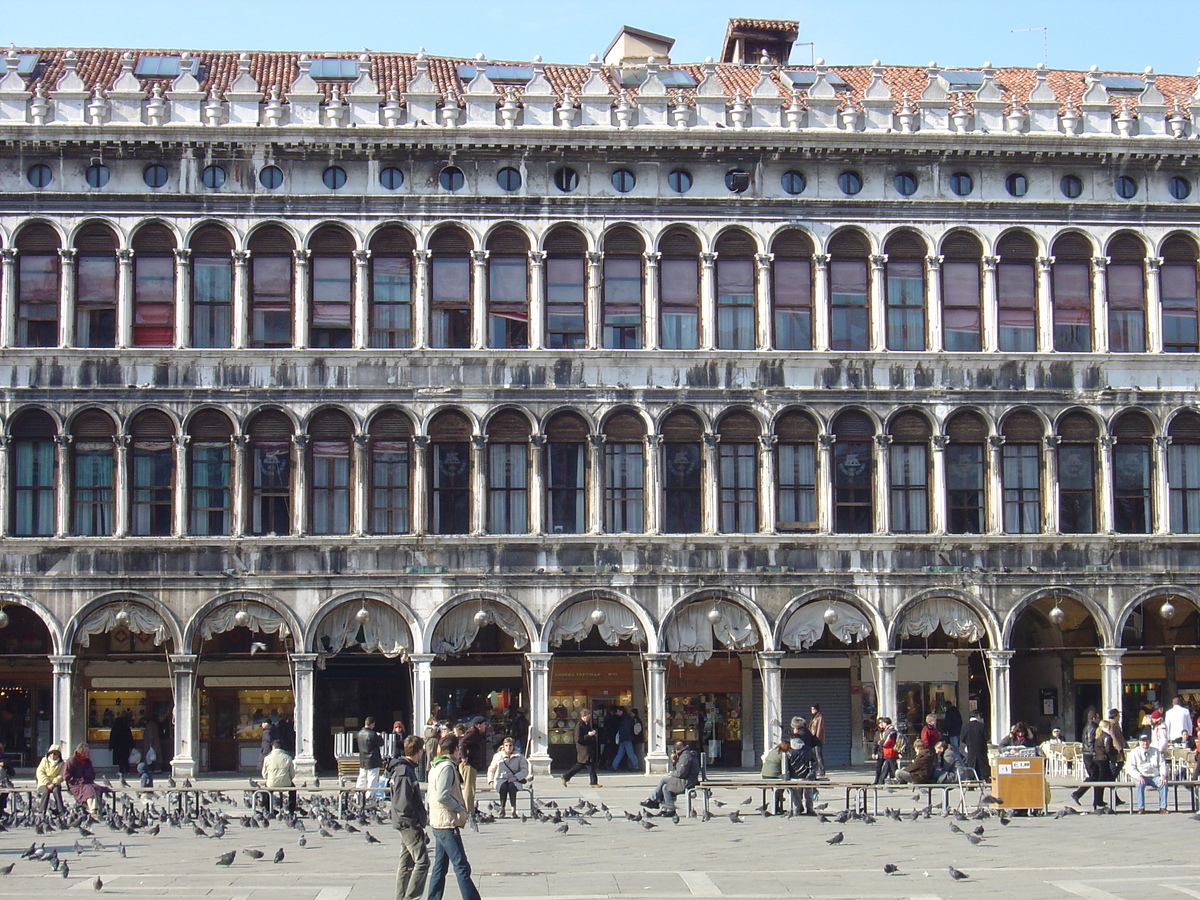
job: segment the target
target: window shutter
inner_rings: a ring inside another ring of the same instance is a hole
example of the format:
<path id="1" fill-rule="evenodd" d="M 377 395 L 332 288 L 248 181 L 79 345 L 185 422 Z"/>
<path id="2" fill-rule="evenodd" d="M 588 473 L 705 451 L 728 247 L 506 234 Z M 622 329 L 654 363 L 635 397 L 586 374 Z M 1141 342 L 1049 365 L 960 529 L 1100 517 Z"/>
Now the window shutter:
<path id="1" fill-rule="evenodd" d="M 797 229 L 789 229 L 779 234 L 772 243 L 772 252 L 779 258 L 806 258 L 813 256 L 813 242 L 807 234 Z"/>
<path id="2" fill-rule="evenodd" d="M 1070 413 L 1061 420 L 1058 427 L 1058 434 L 1065 441 L 1078 443 L 1095 441 L 1097 434 L 1097 428 L 1095 422 L 1088 416 L 1082 413 Z"/>
<path id="3" fill-rule="evenodd" d="M 662 434 L 665 441 L 672 442 L 693 442 L 701 440 L 703 433 L 702 425 L 696 417 L 689 413 L 683 412 L 676 412 L 667 417 L 662 426 Z"/>
<path id="4" fill-rule="evenodd" d="M 174 435 L 175 431 L 174 424 L 168 416 L 160 411 L 148 411 L 140 414 L 132 421 L 130 428 L 130 432 L 134 440 L 169 441 Z"/>
<path id="5" fill-rule="evenodd" d="M 415 432 L 409 417 L 399 411 L 387 410 L 379 413 L 371 420 L 368 431 L 372 439 L 389 441 L 406 440 L 410 439 Z"/>
<path id="6" fill-rule="evenodd" d="M 189 433 L 195 441 L 227 441 L 231 439 L 234 431 L 232 423 L 228 417 L 221 413 L 214 410 L 203 410 L 193 417 L 189 426 Z"/>
<path id="7" fill-rule="evenodd" d="M 354 432 L 353 423 L 346 414 L 335 410 L 326 410 L 317 414 L 310 422 L 308 428 L 308 434 L 313 440 L 322 441 L 349 441 Z"/>
<path id="8" fill-rule="evenodd" d="M 988 434 L 986 425 L 982 418 L 973 413 L 966 412 L 954 415 L 946 425 L 946 431 L 949 441 L 957 443 L 985 443 Z"/>
<path id="9" fill-rule="evenodd" d="M 49 225 L 35 224 L 22 229 L 17 237 L 15 245 L 20 252 L 28 254 L 43 254 L 54 253 L 60 246 L 57 233 Z"/>
<path id="10" fill-rule="evenodd" d="M 1144 242 L 1132 235 L 1125 234 L 1117 237 L 1110 243 L 1107 254 L 1113 262 L 1142 262 L 1146 254 Z"/>
<path id="11" fill-rule="evenodd" d="M 790 442 L 815 442 L 818 436 L 819 430 L 814 420 L 806 414 L 796 412 L 790 412 L 782 415 L 777 421 L 774 431 L 781 441 Z"/>
<path id="12" fill-rule="evenodd" d="M 1189 237 L 1182 235 L 1171 236 L 1162 246 L 1162 256 L 1166 262 L 1194 262 L 1198 256 L 1196 242 Z"/>
<path id="13" fill-rule="evenodd" d="M 837 438 L 842 440 L 855 439 L 864 439 L 872 437 L 875 431 L 872 421 L 865 414 L 858 412 L 848 412 L 842 414 L 835 420 L 832 431 Z"/>
<path id="14" fill-rule="evenodd" d="M 604 251 L 605 255 L 622 256 L 641 256 L 644 251 L 645 245 L 641 236 L 633 228 L 623 227 L 618 227 L 609 232 L 604 239 Z"/>
<path id="15" fill-rule="evenodd" d="M 76 239 L 75 247 L 82 255 L 109 255 L 116 252 L 118 245 L 116 236 L 107 226 L 99 225 L 90 225 L 81 231 Z"/>
<path id="16" fill-rule="evenodd" d="M 16 418 L 11 426 L 12 436 L 16 438 L 44 439 L 54 438 L 58 431 L 55 423 L 51 416 L 40 410 L 31 410 L 23 413 Z"/>
<path id="17" fill-rule="evenodd" d="M 1058 262 L 1065 259 L 1074 260 L 1089 259 L 1092 255 L 1092 248 L 1089 242 L 1081 235 L 1077 233 L 1069 233 L 1060 237 L 1054 242 L 1052 252 Z"/>
<path id="18" fill-rule="evenodd" d="M 87 410 L 80 414 L 73 422 L 71 426 L 71 433 L 75 438 L 83 440 L 101 440 L 114 438 L 116 431 L 116 427 L 111 417 L 104 413 L 96 410 Z"/>
<path id="19" fill-rule="evenodd" d="M 529 251 L 529 241 L 525 234 L 517 228 L 509 227 L 503 227 L 494 232 L 487 240 L 487 249 L 494 254 L 510 256 L 526 256 Z"/>
<path id="20" fill-rule="evenodd" d="M 1174 439 L 1190 443 L 1200 442 L 1200 416 L 1190 410 L 1179 413 L 1171 422 L 1168 431 L 1169 436 Z"/>
<path id="21" fill-rule="evenodd" d="M 930 426 L 927 420 L 919 414 L 914 412 L 905 412 L 896 417 L 890 424 L 889 432 L 894 439 L 899 442 L 912 443 L 924 442 L 929 439 L 931 432 Z"/>
<path id="22" fill-rule="evenodd" d="M 175 241 L 171 231 L 164 226 L 156 224 L 152 224 L 139 229 L 132 239 L 132 248 L 137 254 L 150 255 L 171 255 L 175 248 Z"/>
<path id="23" fill-rule="evenodd" d="M 866 258 L 869 254 L 869 243 L 863 233 L 853 230 L 845 230 L 836 235 L 829 244 L 830 255 L 842 258 Z"/>
<path id="24" fill-rule="evenodd" d="M 443 228 L 436 233 L 430 243 L 431 250 L 435 253 L 454 255 L 464 255 L 469 253 L 472 248 L 471 239 L 459 228 Z"/>
<path id="25" fill-rule="evenodd" d="M 249 242 L 249 248 L 252 254 L 256 253 L 272 255 L 291 254 L 295 247 L 294 241 L 288 232 L 279 226 L 265 226 L 255 231 L 251 236 Z"/>
<path id="26" fill-rule="evenodd" d="M 1024 412 L 1017 412 L 1008 416 L 1004 421 L 1001 431 L 1002 435 L 1008 440 L 1027 443 L 1040 440 L 1043 435 L 1043 429 L 1041 421 L 1032 413 Z"/>
<path id="27" fill-rule="evenodd" d="M 470 420 L 460 412 L 448 411 L 437 416 L 430 425 L 430 436 L 433 440 L 446 441 L 469 441 L 472 435 L 472 429 Z"/>
<path id="28" fill-rule="evenodd" d="M 508 410 L 496 414 L 488 423 L 486 430 L 489 440 L 495 442 L 524 443 L 528 441 L 531 431 L 529 421 L 522 415 L 514 411 Z"/>
<path id="29" fill-rule="evenodd" d="M 746 232 L 735 229 L 722 233 L 716 243 L 716 250 L 719 256 L 745 258 L 754 256 L 758 250 L 754 241 Z"/>
<path id="30" fill-rule="evenodd" d="M 632 412 L 624 411 L 612 415 L 605 423 L 603 432 L 611 441 L 640 441 L 646 434 L 644 422 L 641 418 Z"/>
<path id="31" fill-rule="evenodd" d="M 338 255 L 352 253 L 356 247 L 352 238 L 343 228 L 329 225 L 321 228 L 313 235 L 309 242 L 309 247 L 314 254 L 331 255 Z"/>
<path id="32" fill-rule="evenodd" d="M 1025 234 L 1017 232 L 1009 234 L 1002 238 L 998 245 L 998 253 L 1002 260 L 1008 261 L 1033 260 L 1037 257 L 1037 247 L 1032 238 Z"/>
<path id="33" fill-rule="evenodd" d="M 201 227 L 191 238 L 190 247 L 195 254 L 223 255 L 229 254 L 233 248 L 233 241 L 229 233 L 223 228 L 213 225 Z"/>
<path id="34" fill-rule="evenodd" d="M 723 417 L 718 426 L 717 432 L 724 441 L 740 443 L 748 443 L 755 442 L 760 432 L 757 420 L 749 414 L 744 412 L 733 412 Z"/>
<path id="35" fill-rule="evenodd" d="M 277 411 L 268 411 L 259 414 L 250 424 L 249 431 L 252 441 L 287 441 L 292 437 L 293 427 L 290 419 L 282 413 Z"/>
<path id="36" fill-rule="evenodd" d="M 544 248 L 549 256 L 560 257 L 577 257 L 583 255 L 586 251 L 586 241 L 579 231 L 570 227 L 557 227 L 545 239 Z"/>
<path id="37" fill-rule="evenodd" d="M 581 442 L 587 439 L 588 433 L 587 423 L 579 416 L 572 413 L 560 413 L 551 419 L 546 428 L 547 439 L 552 442 Z"/>
<path id="38" fill-rule="evenodd" d="M 397 227 L 386 227 L 377 232 L 372 238 L 369 246 L 373 255 L 382 256 L 406 256 L 412 253 L 415 246 L 411 234 L 404 229 Z"/>
<path id="39" fill-rule="evenodd" d="M 697 257 L 699 253 L 699 242 L 693 234 L 682 229 L 674 229 L 664 236 L 660 242 L 659 249 L 664 257 L 687 258 Z"/>
<path id="40" fill-rule="evenodd" d="M 1130 412 L 1120 416 L 1114 424 L 1112 431 L 1118 442 L 1129 443 L 1145 443 L 1153 439 L 1154 433 L 1153 425 L 1149 418 L 1140 413 Z"/>
<path id="41" fill-rule="evenodd" d="M 890 257 L 910 259 L 924 257 L 928 251 L 923 241 L 910 232 L 902 231 L 890 237 L 885 245 L 885 253 Z"/>
<path id="42" fill-rule="evenodd" d="M 959 231 L 951 234 L 942 243 L 942 255 L 949 259 L 961 259 L 976 260 L 982 257 L 982 247 L 978 239 L 970 233 Z"/>

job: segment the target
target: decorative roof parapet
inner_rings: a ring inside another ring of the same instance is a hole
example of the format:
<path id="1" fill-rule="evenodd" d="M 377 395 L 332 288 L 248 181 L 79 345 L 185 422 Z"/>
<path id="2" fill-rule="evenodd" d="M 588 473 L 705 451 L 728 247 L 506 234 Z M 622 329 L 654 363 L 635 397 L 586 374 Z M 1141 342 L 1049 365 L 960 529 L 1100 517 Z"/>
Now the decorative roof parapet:
<path id="1" fill-rule="evenodd" d="M 358 75 L 343 98 L 349 105 L 349 124 L 356 126 L 378 126 L 381 120 L 381 107 L 385 98 L 371 74 L 371 60 L 368 54 L 364 53 L 358 56 Z"/>
<path id="2" fill-rule="evenodd" d="M 228 106 L 229 123 L 236 125 L 257 125 L 260 120 L 260 106 L 265 96 L 260 90 L 257 82 L 250 73 L 250 57 L 248 53 L 242 53 L 238 58 L 237 73 L 225 95 Z"/>

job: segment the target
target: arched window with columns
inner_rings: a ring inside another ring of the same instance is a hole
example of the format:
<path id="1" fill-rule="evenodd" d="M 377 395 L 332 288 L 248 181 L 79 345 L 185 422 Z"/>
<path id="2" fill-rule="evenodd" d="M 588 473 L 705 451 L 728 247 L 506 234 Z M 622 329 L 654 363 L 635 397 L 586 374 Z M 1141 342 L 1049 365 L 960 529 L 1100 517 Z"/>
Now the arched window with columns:
<path id="1" fill-rule="evenodd" d="M 118 293 L 117 236 L 107 225 L 95 223 L 85 227 L 76 237 L 75 308 L 75 346 L 87 348 L 112 348 L 116 346 Z"/>
<path id="2" fill-rule="evenodd" d="M 1051 252 L 1054 259 L 1051 284 L 1053 329 L 1053 349 L 1060 352 L 1089 352 L 1093 349 L 1092 328 L 1092 244 L 1081 234 L 1073 232 L 1061 236 L 1054 242 Z"/>
<path id="3" fill-rule="evenodd" d="M 444 227 L 435 234 L 430 243 L 430 346 L 434 348 L 465 349 L 472 345 L 472 288 L 473 284 L 471 258 L 472 242 L 464 230 L 454 227 Z"/>
<path id="4" fill-rule="evenodd" d="M 553 229 L 545 239 L 546 269 L 545 306 L 546 310 L 545 345 L 546 349 L 583 349 L 587 344 L 587 297 L 586 240 L 579 230 L 569 226 L 560 226 Z"/>
<path id="5" fill-rule="evenodd" d="M 858 231 L 848 230 L 836 235 L 829 244 L 830 261 L 829 270 L 830 346 L 833 351 L 867 351 L 871 345 L 870 280 L 868 265 L 870 246 L 865 236 Z"/>
<path id="6" fill-rule="evenodd" d="M 50 536 L 55 533 L 56 511 L 56 474 L 55 441 L 58 431 L 55 421 L 46 413 L 40 410 L 28 410 L 17 416 L 11 424 L 10 471 L 11 534 L 19 537 Z"/>
<path id="7" fill-rule="evenodd" d="M 395 410 L 383 410 L 373 417 L 368 428 L 370 481 L 368 502 L 370 510 L 369 531 L 374 534 L 403 534 L 411 531 L 411 498 L 410 494 L 413 426 L 407 415 Z"/>
<path id="8" fill-rule="evenodd" d="M 487 470 L 488 531 L 493 534 L 526 533 L 529 529 L 529 472 L 531 427 L 524 415 L 512 410 L 505 410 L 498 413 L 489 420 L 486 430 L 488 445 Z"/>
<path id="9" fill-rule="evenodd" d="M 846 534 L 874 532 L 874 501 L 873 496 L 874 472 L 872 443 L 875 436 L 875 426 L 866 414 L 855 411 L 848 411 L 840 414 L 833 423 L 832 430 L 835 440 L 833 451 L 833 470 L 832 474 L 834 513 L 834 532 Z"/>
<path id="10" fill-rule="evenodd" d="M 1029 235 L 1019 232 L 1013 232 L 1003 236 L 996 247 L 1000 260 L 997 266 L 996 279 L 998 314 L 998 348 L 1004 352 L 1035 352 L 1038 348 L 1038 326 L 1037 305 L 1038 301 L 1037 246 Z"/>
<path id="11" fill-rule="evenodd" d="M 175 340 L 175 238 L 169 229 L 160 224 L 149 224 L 139 229 L 133 237 L 133 347 L 171 347 Z"/>
<path id="12" fill-rule="evenodd" d="M 1138 412 L 1127 412 L 1118 417 L 1111 428 L 1115 442 L 1112 448 L 1112 479 L 1114 531 L 1125 534 L 1147 534 L 1153 529 L 1153 459 L 1152 446 L 1155 433 L 1153 423 L 1145 414 Z"/>
<path id="13" fill-rule="evenodd" d="M 1200 416 L 1191 411 L 1183 411 L 1173 418 L 1168 427 L 1169 444 L 1168 449 L 1168 479 L 1170 499 L 1170 532 L 1177 534 L 1189 534 L 1200 533 Z"/>
<path id="14" fill-rule="evenodd" d="M 228 348 L 232 346 L 233 324 L 233 241 L 228 231 L 218 225 L 205 225 L 194 234 L 188 243 L 191 253 L 191 319 L 190 346 L 200 348 Z"/>
<path id="15" fill-rule="evenodd" d="M 174 422 L 162 411 L 149 410 L 139 414 L 130 424 L 131 449 L 129 460 L 130 534 L 138 536 L 168 536 L 172 534 L 175 477 L 174 439 L 175 435 Z"/>
<path id="16" fill-rule="evenodd" d="M 1004 442 L 1002 448 L 1003 522 L 1005 533 L 1038 533 L 1042 532 L 1041 454 L 1044 432 L 1041 420 L 1031 412 L 1019 411 L 1011 414 L 1003 421 L 1001 432 Z"/>
<path id="17" fill-rule="evenodd" d="M 547 531 L 552 534 L 574 534 L 586 531 L 586 486 L 588 426 L 581 416 L 570 412 L 563 412 L 554 416 L 546 425 L 546 480 L 548 517 Z"/>
<path id="18" fill-rule="evenodd" d="M 77 416 L 71 424 L 72 490 L 71 504 L 72 534 L 84 536 L 101 536 L 114 534 L 114 503 L 116 426 L 109 414 L 96 410 L 86 410 Z"/>
<path id="19" fill-rule="evenodd" d="M 293 533 L 292 492 L 294 484 L 293 439 L 294 432 L 291 420 L 281 412 L 269 409 L 256 415 L 249 424 L 249 522 L 248 533 L 254 535 L 285 535 Z"/>
<path id="20" fill-rule="evenodd" d="M 604 424 L 604 528 L 607 533 L 639 533 L 645 530 L 646 481 L 645 476 L 645 426 L 641 418 L 632 412 L 623 411 L 610 416 Z"/>
<path id="21" fill-rule="evenodd" d="M 344 228 L 327 224 L 320 228 L 309 240 L 311 256 L 309 267 L 310 289 L 309 320 L 309 343 L 311 347 L 321 349 L 343 349 L 352 347 L 355 280 L 354 275 L 354 240 Z"/>
<path id="22" fill-rule="evenodd" d="M 513 226 L 504 226 L 492 233 L 487 239 L 488 261 L 488 297 L 487 301 L 488 347 L 501 349 L 523 349 L 529 347 L 529 241 L 524 232 Z"/>
<path id="23" fill-rule="evenodd" d="M 930 425 L 923 415 L 912 411 L 902 413 L 893 419 L 888 430 L 891 440 L 889 447 L 890 529 L 894 533 L 925 533 L 929 531 L 929 444 L 931 433 Z"/>
<path id="24" fill-rule="evenodd" d="M 643 347 L 644 259 L 645 242 L 634 229 L 622 226 L 613 229 L 605 234 L 602 283 L 602 341 L 604 349 L 637 350 Z"/>
<path id="25" fill-rule="evenodd" d="M 724 415 L 716 428 L 720 439 L 717 449 L 719 501 L 719 531 L 723 533 L 754 533 L 759 531 L 759 509 L 757 475 L 758 471 L 758 447 L 760 431 L 758 421 L 747 412 L 735 411 Z"/>
<path id="26" fill-rule="evenodd" d="M 946 423 L 945 429 L 947 441 L 945 448 L 947 523 L 947 532 L 954 534 L 982 534 L 986 529 L 985 508 L 986 498 L 986 450 L 988 433 L 985 421 L 975 412 L 964 411 L 953 415 Z"/>
<path id="27" fill-rule="evenodd" d="M 703 426 L 695 415 L 686 411 L 679 411 L 669 415 L 662 423 L 663 508 L 663 533 L 697 533 L 703 531 L 703 480 L 706 476 L 702 456 Z"/>
<path id="28" fill-rule="evenodd" d="M 413 346 L 413 240 L 408 231 L 395 225 L 380 229 L 370 241 L 369 321 L 370 325 L 369 346 L 380 349 L 405 349 Z"/>
<path id="29" fill-rule="evenodd" d="M 189 533 L 199 536 L 220 536 L 232 534 L 233 488 L 234 469 L 232 444 L 234 431 L 233 424 L 225 413 L 209 409 L 198 412 L 188 424 L 189 443 L 188 490 Z"/>
<path id="30" fill-rule="evenodd" d="M 1162 246 L 1162 263 L 1160 271 L 1162 337 L 1163 351 L 1176 353 L 1185 352 L 1192 353 L 1200 351 L 1200 333 L 1197 326 L 1198 293 L 1197 288 L 1197 244 L 1191 236 L 1177 234 L 1170 237 Z"/>
<path id="31" fill-rule="evenodd" d="M 964 231 L 958 231 L 949 235 L 942 243 L 941 254 L 944 258 L 941 265 L 942 318 L 943 346 L 946 351 L 977 352 L 982 349 L 981 282 L 982 246 L 976 236 Z"/>
<path id="32" fill-rule="evenodd" d="M 472 505 L 471 488 L 471 449 L 472 429 L 470 420 L 459 411 L 445 411 L 435 417 L 429 425 L 429 467 L 430 515 L 429 532 L 433 534 L 470 534 Z"/>
<path id="33" fill-rule="evenodd" d="M 734 229 L 722 233 L 716 243 L 716 348 L 728 350 L 753 350 L 756 346 L 755 288 L 755 258 L 756 246 L 751 236 L 743 231 Z"/>
<path id="34" fill-rule="evenodd" d="M 781 415 L 776 422 L 774 432 L 778 440 L 776 446 L 777 515 L 776 530 L 783 532 L 812 532 L 818 530 L 818 508 L 816 476 L 817 466 L 817 442 L 819 430 L 815 421 L 806 413 L 790 411 Z"/>
<path id="35" fill-rule="evenodd" d="M 772 292 L 771 301 L 774 348 L 780 350 L 811 350 L 813 346 L 813 246 L 810 236 L 797 229 L 789 229 L 777 235 L 772 244 L 773 261 L 771 282 Z"/>
<path id="36" fill-rule="evenodd" d="M 1096 487 L 1097 483 L 1096 471 L 1097 461 L 1096 444 L 1098 433 L 1095 421 L 1084 412 L 1072 412 L 1062 417 L 1057 426 L 1058 451 L 1059 531 L 1065 534 L 1083 534 L 1096 533 L 1098 524 Z"/>
<path id="37" fill-rule="evenodd" d="M 295 244 L 290 234 L 280 226 L 269 225 L 258 229 L 250 236 L 249 245 L 250 255 L 249 328 L 250 345 L 255 348 L 290 348 L 293 344 L 293 308 L 294 258 Z"/>
<path id="38" fill-rule="evenodd" d="M 1113 239 L 1108 246 L 1109 261 L 1106 267 L 1106 286 L 1108 318 L 1109 351 L 1136 353 L 1145 352 L 1147 347 L 1146 326 L 1146 249 L 1143 240 L 1131 234 L 1122 234 Z"/>
<path id="39" fill-rule="evenodd" d="M 56 347 L 59 342 L 59 308 L 61 293 L 60 241 L 57 232 L 46 224 L 33 224 L 22 229 L 16 237 L 17 265 L 15 345 L 19 347 Z"/>
<path id="40" fill-rule="evenodd" d="M 700 308 L 699 243 L 695 235 L 685 229 L 675 228 L 664 235 L 659 245 L 661 256 L 659 264 L 659 302 L 660 344 L 663 349 L 690 350 L 699 349 Z"/>
<path id="41" fill-rule="evenodd" d="M 901 231 L 891 236 L 885 245 L 886 263 L 886 346 L 889 351 L 921 351 L 927 348 L 926 291 L 925 273 L 927 248 L 923 240 L 910 231 Z"/>
<path id="42" fill-rule="evenodd" d="M 317 413 L 308 425 L 309 511 L 310 531 L 314 534 L 346 534 L 350 532 L 353 501 L 352 486 L 357 476 L 353 456 L 354 425 L 349 416 L 340 410 L 327 409 Z"/>

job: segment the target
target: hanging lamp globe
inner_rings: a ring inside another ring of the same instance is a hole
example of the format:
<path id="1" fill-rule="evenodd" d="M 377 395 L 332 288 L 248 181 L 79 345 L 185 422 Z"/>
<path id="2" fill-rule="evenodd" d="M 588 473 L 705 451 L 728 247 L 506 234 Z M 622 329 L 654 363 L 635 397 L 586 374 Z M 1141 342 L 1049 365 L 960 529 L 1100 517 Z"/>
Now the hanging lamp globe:
<path id="1" fill-rule="evenodd" d="M 840 620 L 840 615 L 836 608 L 829 606 L 823 611 L 823 619 L 826 625 L 832 626 Z"/>
<path id="2" fill-rule="evenodd" d="M 723 618 L 723 613 L 717 605 L 714 605 L 709 611 L 707 615 L 708 620 L 714 625 L 721 622 Z"/>
<path id="3" fill-rule="evenodd" d="M 125 629 L 129 627 L 131 620 L 130 614 L 126 608 L 121 608 L 116 614 L 114 618 L 114 623 L 118 628 Z"/>
<path id="4" fill-rule="evenodd" d="M 1060 626 L 1065 618 L 1065 614 L 1061 607 L 1056 605 L 1053 609 L 1049 611 L 1048 616 L 1050 622 L 1056 626 Z"/>
<path id="5" fill-rule="evenodd" d="M 603 609 L 598 606 L 590 613 L 590 620 L 595 625 L 602 625 L 606 620 L 607 616 Z"/>
<path id="6" fill-rule="evenodd" d="M 6 628 L 10 620 L 8 614 L 2 609 L 0 609 L 0 629 Z"/>
<path id="7" fill-rule="evenodd" d="M 234 624 L 240 627 L 249 627 L 252 618 L 245 608 L 242 608 L 237 611 L 234 616 Z"/>
<path id="8" fill-rule="evenodd" d="M 1164 621 L 1170 622 L 1176 614 L 1176 608 L 1168 598 L 1163 603 L 1160 608 L 1160 614 Z"/>
<path id="9" fill-rule="evenodd" d="M 356 621 L 361 625 L 365 625 L 371 621 L 371 613 L 364 604 L 355 614 Z"/>
<path id="10" fill-rule="evenodd" d="M 479 627 L 482 627 L 488 624 L 489 620 L 489 614 L 482 608 L 480 608 L 473 617 L 475 625 Z"/>

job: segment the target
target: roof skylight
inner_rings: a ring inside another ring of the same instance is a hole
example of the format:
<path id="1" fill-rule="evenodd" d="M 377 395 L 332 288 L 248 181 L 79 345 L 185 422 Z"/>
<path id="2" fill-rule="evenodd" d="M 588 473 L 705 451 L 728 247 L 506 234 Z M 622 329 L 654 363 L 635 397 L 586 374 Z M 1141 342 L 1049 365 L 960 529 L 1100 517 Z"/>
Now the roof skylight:
<path id="1" fill-rule="evenodd" d="M 487 65 L 484 69 L 485 76 L 494 83 L 517 84 L 526 84 L 533 78 L 532 67 L 515 65 Z M 469 82 L 476 76 L 477 66 L 470 64 L 458 66 L 458 75 L 464 81 Z"/>
<path id="2" fill-rule="evenodd" d="M 790 81 L 793 87 L 800 89 L 810 88 L 816 82 L 816 72 L 808 70 L 785 70 L 784 74 Z M 836 89 L 848 89 L 849 85 L 842 78 L 832 71 L 825 71 L 826 82 Z"/>
<path id="3" fill-rule="evenodd" d="M 314 79 L 322 80 L 343 79 L 356 79 L 359 74 L 358 60 L 353 58 L 318 58 L 312 60 L 309 74 Z"/>
<path id="4" fill-rule="evenodd" d="M 683 70 L 659 70 L 658 77 L 662 84 L 667 87 L 691 88 L 696 86 L 696 81 L 689 73 Z M 642 68 L 626 68 L 618 70 L 619 83 L 624 87 L 637 87 L 644 83 L 648 77 L 647 69 Z"/>
<path id="5" fill-rule="evenodd" d="M 141 77 L 174 77 L 180 75 L 180 58 L 175 56 L 143 55 L 138 60 L 134 69 L 134 75 Z"/>
<path id="6" fill-rule="evenodd" d="M 1140 93 L 1146 86 L 1145 82 L 1138 76 L 1128 75 L 1100 75 L 1098 81 L 1110 92 Z"/>

